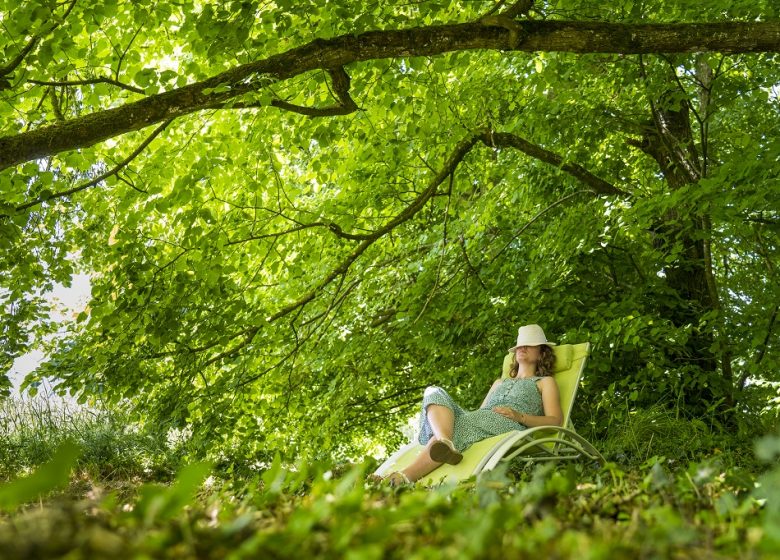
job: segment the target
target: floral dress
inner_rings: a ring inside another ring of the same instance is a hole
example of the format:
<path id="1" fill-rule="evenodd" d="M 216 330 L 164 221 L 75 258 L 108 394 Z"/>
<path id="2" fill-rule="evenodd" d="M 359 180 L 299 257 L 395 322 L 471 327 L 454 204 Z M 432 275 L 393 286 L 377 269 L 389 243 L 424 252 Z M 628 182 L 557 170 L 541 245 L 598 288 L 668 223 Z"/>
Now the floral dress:
<path id="1" fill-rule="evenodd" d="M 451 409 L 454 415 L 453 445 L 461 452 L 473 444 L 489 437 L 515 430 L 527 429 L 525 426 L 491 410 L 495 406 L 505 406 L 511 408 L 517 412 L 537 416 L 543 415 L 543 407 L 541 395 L 536 383 L 542 377 L 530 377 L 526 378 L 506 378 L 491 393 L 484 406 L 474 411 L 465 411 L 444 389 L 435 386 L 427 388 L 424 393 L 420 418 L 419 443 L 425 445 L 434 436 L 427 415 L 427 407 L 431 404 L 441 405 Z"/>

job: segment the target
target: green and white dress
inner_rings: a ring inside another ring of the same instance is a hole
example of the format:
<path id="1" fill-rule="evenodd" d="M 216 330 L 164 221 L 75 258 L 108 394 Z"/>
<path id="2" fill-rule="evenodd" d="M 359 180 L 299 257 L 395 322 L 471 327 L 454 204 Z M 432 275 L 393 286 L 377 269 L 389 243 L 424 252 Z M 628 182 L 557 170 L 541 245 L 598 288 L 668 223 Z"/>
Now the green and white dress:
<path id="1" fill-rule="evenodd" d="M 490 394 L 485 406 L 473 411 L 464 410 L 443 388 L 433 386 L 427 388 L 424 393 L 420 418 L 419 443 L 425 445 L 434 436 L 427 418 L 427 407 L 431 404 L 441 405 L 451 409 L 454 414 L 454 422 L 453 443 L 457 450 L 461 452 L 473 444 L 489 437 L 515 430 L 527 429 L 524 425 L 492 411 L 492 407 L 503 406 L 511 408 L 517 412 L 535 416 L 543 416 L 543 407 L 541 395 L 536 383 L 541 377 L 506 379 Z"/>

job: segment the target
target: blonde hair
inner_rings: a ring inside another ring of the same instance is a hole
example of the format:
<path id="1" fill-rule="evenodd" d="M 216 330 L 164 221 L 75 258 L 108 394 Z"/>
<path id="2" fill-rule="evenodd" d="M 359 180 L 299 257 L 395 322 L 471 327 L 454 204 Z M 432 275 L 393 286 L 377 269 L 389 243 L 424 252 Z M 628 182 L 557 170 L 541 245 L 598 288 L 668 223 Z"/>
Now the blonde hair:
<path id="1" fill-rule="evenodd" d="M 536 369 L 536 375 L 541 377 L 548 376 L 552 377 L 556 358 L 553 350 L 550 346 L 544 345 L 540 345 L 540 357 Z M 512 364 L 510 368 L 509 375 L 512 379 L 518 375 L 519 365 L 513 352 L 512 357 Z"/>

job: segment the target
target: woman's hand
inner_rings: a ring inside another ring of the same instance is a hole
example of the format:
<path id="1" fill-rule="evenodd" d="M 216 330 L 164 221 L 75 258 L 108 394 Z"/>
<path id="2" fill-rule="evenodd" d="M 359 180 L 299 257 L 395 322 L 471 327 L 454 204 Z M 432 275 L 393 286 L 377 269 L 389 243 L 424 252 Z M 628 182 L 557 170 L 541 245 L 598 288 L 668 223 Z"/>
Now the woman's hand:
<path id="1" fill-rule="evenodd" d="M 518 413 L 514 410 L 508 407 L 502 406 L 497 406 L 492 408 L 492 411 L 506 417 L 515 422 L 520 422 L 522 415 Z"/>

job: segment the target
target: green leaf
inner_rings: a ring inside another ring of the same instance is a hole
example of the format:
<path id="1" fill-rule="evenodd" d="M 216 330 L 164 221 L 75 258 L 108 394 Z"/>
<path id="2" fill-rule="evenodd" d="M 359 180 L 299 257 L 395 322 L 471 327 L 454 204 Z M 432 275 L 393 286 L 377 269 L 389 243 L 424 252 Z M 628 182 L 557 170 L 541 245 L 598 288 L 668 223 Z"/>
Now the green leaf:
<path id="1" fill-rule="evenodd" d="M 173 518 L 186 506 L 191 503 L 196 493 L 202 485 L 212 469 L 212 465 L 207 462 L 200 462 L 187 465 L 180 470 L 173 484 L 168 488 L 156 485 L 147 485 L 141 488 L 141 498 L 138 504 L 136 515 L 143 519 L 145 525 L 149 526 L 157 522 Z"/>
<path id="2" fill-rule="evenodd" d="M 780 456 L 780 437 L 773 435 L 769 435 L 761 438 L 755 443 L 755 452 L 757 457 L 764 462 L 771 462 Z"/>
<path id="3" fill-rule="evenodd" d="M 20 505 L 40 498 L 44 495 L 55 490 L 63 488 L 68 484 L 70 474 L 82 450 L 74 443 L 67 440 L 57 449 L 52 459 L 32 473 L 26 476 L 4 484 L 0 488 L 0 509 L 8 512 L 12 511 Z"/>

